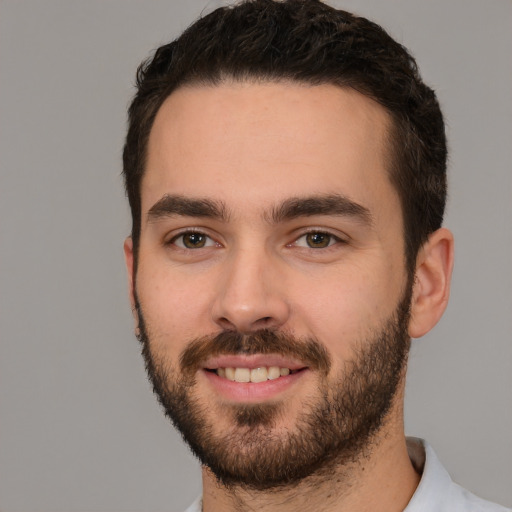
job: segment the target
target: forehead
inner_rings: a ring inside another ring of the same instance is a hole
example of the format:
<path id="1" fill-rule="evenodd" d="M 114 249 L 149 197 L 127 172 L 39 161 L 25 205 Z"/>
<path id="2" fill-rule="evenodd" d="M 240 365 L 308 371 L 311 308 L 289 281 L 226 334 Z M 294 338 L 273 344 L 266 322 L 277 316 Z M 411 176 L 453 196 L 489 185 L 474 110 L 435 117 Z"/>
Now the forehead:
<path id="1" fill-rule="evenodd" d="M 192 195 L 196 197 L 212 197 L 242 209 L 310 194 L 340 193 L 373 209 L 379 208 L 379 202 L 388 201 L 383 195 L 396 196 L 388 178 L 387 137 L 390 121 L 388 114 L 380 105 L 355 91 L 330 85 L 313 86 L 281 82 L 277 83 L 226 83 L 216 86 L 192 86 L 178 89 L 164 102 L 157 115 L 149 138 L 147 165 L 141 188 L 143 214 L 165 194 Z"/>

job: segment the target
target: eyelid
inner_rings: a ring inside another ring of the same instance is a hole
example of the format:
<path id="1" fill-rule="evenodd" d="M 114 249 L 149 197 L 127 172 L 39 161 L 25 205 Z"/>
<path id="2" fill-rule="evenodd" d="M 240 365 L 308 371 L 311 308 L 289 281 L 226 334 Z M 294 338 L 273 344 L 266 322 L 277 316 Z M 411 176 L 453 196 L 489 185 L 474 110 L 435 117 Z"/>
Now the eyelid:
<path id="1" fill-rule="evenodd" d="M 191 250 L 190 248 L 182 247 L 176 244 L 176 240 L 185 235 L 193 233 L 205 236 L 211 242 L 205 247 L 219 246 L 217 247 L 223 246 L 216 238 L 209 233 L 209 230 L 201 227 L 184 227 L 167 235 L 163 241 L 163 245 L 168 246 L 173 245 L 179 249 L 187 250 L 187 251 Z M 326 235 L 334 239 L 335 243 L 331 243 L 323 249 L 329 248 L 339 243 L 344 244 L 348 243 L 350 237 L 338 232 L 334 233 L 332 229 L 326 228 L 309 227 L 298 231 L 294 237 L 292 242 L 288 243 L 286 247 L 296 246 L 297 241 L 309 234 L 316 233 Z"/>
<path id="2" fill-rule="evenodd" d="M 203 236 L 210 240 L 212 243 L 200 248 L 208 247 L 217 246 L 222 245 L 216 240 L 203 228 L 187 227 L 172 233 L 170 237 L 166 237 L 163 242 L 165 246 L 169 246 L 173 245 L 179 249 L 188 251 L 191 250 L 195 250 L 200 249 L 193 249 L 185 247 L 181 247 L 180 245 L 176 244 L 176 240 L 185 235 L 190 234 L 198 234 Z"/>
<path id="3" fill-rule="evenodd" d="M 349 237 L 338 232 L 335 233 L 331 230 L 327 228 L 314 228 L 308 228 L 304 230 L 301 230 L 291 243 L 287 245 L 289 246 L 296 245 L 297 241 L 309 234 L 323 234 L 328 236 L 334 239 L 336 243 L 344 244 L 348 243 Z M 323 249 L 325 249 L 337 244 L 330 244 Z"/>

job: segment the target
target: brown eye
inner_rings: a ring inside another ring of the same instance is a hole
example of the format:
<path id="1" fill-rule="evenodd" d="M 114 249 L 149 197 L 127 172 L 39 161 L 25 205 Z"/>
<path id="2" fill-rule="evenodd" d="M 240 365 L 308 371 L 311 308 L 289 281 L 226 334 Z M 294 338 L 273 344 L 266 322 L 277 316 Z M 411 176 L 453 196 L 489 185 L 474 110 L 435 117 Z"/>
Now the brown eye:
<path id="1" fill-rule="evenodd" d="M 308 247 L 313 248 L 324 248 L 329 246 L 332 242 L 333 237 L 326 233 L 316 232 L 312 232 L 305 235 L 305 240 Z"/>
<path id="2" fill-rule="evenodd" d="M 190 248 L 200 248 L 205 246 L 206 241 L 206 237 L 199 233 L 191 233 L 183 235 L 183 242 L 185 247 Z"/>
<path id="3" fill-rule="evenodd" d="M 188 233 L 183 233 L 173 239 L 172 242 L 175 245 L 183 249 L 198 249 L 206 247 L 215 245 L 214 241 L 209 237 L 203 233 L 199 232 L 186 232 Z"/>

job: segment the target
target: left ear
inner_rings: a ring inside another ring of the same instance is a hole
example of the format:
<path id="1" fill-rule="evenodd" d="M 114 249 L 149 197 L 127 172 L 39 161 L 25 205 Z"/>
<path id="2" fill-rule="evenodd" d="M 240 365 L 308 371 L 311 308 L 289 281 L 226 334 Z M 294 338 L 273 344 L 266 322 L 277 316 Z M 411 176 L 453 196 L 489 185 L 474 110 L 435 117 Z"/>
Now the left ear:
<path id="1" fill-rule="evenodd" d="M 409 324 L 409 335 L 413 338 L 421 337 L 433 328 L 439 320 L 444 312 L 448 303 L 454 256 L 454 241 L 452 233 L 447 228 L 441 228 L 430 235 L 428 239 L 419 251 L 416 262 L 416 269 L 411 306 L 411 318 Z"/>

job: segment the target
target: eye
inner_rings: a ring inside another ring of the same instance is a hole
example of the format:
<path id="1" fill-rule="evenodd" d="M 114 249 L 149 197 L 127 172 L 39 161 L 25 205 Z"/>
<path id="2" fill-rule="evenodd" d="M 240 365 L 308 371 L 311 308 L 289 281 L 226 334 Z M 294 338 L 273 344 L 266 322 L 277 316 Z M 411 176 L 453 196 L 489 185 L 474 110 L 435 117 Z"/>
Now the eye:
<path id="1" fill-rule="evenodd" d="M 331 234 L 319 231 L 314 231 L 305 234 L 300 237 L 296 240 L 294 244 L 295 246 L 304 247 L 315 249 L 320 249 L 328 247 L 340 241 L 340 239 Z"/>
<path id="2" fill-rule="evenodd" d="M 206 247 L 215 246 L 216 244 L 210 237 L 203 233 L 193 231 L 189 232 L 182 233 L 173 238 L 170 243 L 175 245 L 180 248 L 185 249 L 198 249 Z"/>

